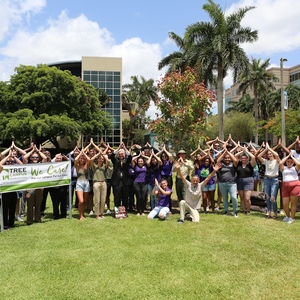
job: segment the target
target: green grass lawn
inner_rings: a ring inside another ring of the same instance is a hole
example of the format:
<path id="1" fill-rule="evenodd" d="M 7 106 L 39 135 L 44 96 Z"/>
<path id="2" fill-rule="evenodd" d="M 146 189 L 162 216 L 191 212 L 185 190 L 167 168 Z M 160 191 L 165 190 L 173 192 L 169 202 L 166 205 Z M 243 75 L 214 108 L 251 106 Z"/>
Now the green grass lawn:
<path id="1" fill-rule="evenodd" d="M 227 299 L 300 299 L 300 212 L 296 217 L 296 221 L 292 224 L 282 223 L 283 215 L 276 220 L 267 220 L 261 212 L 252 212 L 250 216 L 239 214 L 238 218 L 222 216 L 222 210 L 217 214 L 201 214 L 200 224 L 187 221 L 182 225 L 177 224 L 178 214 L 171 215 L 167 221 L 151 220 L 131 214 L 127 219 L 117 220 L 108 215 L 104 220 L 96 220 L 94 216 L 88 217 L 79 223 L 77 211 L 73 210 L 74 218 L 52 221 L 52 207 L 48 199 L 48 210 L 42 224 L 27 226 L 23 223 L 16 222 L 16 228 L 0 234 L 1 249 L 0 262 L 0 272 L 1 276 L 0 299 Z"/>

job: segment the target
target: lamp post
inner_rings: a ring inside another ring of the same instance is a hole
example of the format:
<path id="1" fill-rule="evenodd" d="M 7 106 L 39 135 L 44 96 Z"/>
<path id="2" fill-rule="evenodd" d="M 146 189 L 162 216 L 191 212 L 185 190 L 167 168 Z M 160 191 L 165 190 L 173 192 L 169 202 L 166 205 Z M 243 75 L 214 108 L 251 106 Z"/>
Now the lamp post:
<path id="1" fill-rule="evenodd" d="M 283 62 L 285 62 L 288 60 L 284 58 L 280 58 L 280 66 L 281 84 L 281 110 L 282 128 L 282 135 L 281 133 L 282 144 L 285 148 L 286 144 L 286 137 L 285 120 L 285 115 L 284 104 L 285 100 L 284 93 L 283 74 Z"/>

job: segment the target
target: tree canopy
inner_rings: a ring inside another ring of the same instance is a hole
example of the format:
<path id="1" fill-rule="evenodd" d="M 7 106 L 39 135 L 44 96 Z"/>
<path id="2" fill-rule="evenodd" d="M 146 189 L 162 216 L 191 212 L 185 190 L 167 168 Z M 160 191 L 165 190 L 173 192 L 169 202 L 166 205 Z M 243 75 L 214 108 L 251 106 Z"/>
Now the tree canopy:
<path id="1" fill-rule="evenodd" d="M 161 113 L 157 114 L 157 118 L 151 125 L 151 130 L 156 133 L 160 142 L 165 143 L 171 143 L 175 151 L 182 147 L 188 149 L 197 147 L 203 134 L 206 124 L 206 118 L 209 111 L 215 98 L 214 93 L 207 89 L 203 83 L 197 83 L 196 76 L 193 70 L 188 69 L 182 73 L 180 72 L 172 72 L 165 75 L 158 83 L 158 89 L 162 96 L 158 97 L 156 101 L 156 105 Z"/>
<path id="2" fill-rule="evenodd" d="M 204 82 L 213 85 L 217 81 L 217 89 L 219 136 L 222 140 L 224 136 L 223 115 L 223 81 L 229 70 L 232 70 L 234 83 L 236 82 L 240 73 L 248 68 L 249 62 L 245 52 L 241 46 L 244 43 L 251 43 L 257 40 L 258 36 L 258 32 L 248 27 L 242 27 L 241 23 L 247 12 L 255 8 L 250 6 L 237 9 L 236 11 L 226 16 L 220 5 L 211 0 L 209 0 L 203 5 L 203 9 L 209 14 L 210 22 L 204 21 L 198 22 L 187 27 L 183 39 L 173 33 L 168 34 L 176 43 L 180 50 L 169 55 L 159 63 L 159 69 L 169 64 L 169 70 L 173 70 L 177 68 L 183 68 L 189 66 L 197 70 L 197 75 L 198 81 L 204 80 Z M 218 78 L 215 80 L 215 73 Z"/>
<path id="3" fill-rule="evenodd" d="M 70 71 L 62 71 L 55 67 L 52 67 L 43 64 L 35 66 L 29 66 L 21 65 L 15 69 L 16 73 L 10 77 L 10 81 L 0 83 L 0 126 L 2 139 L 9 139 L 13 138 L 21 143 L 27 143 L 30 139 L 38 144 L 43 141 L 49 139 L 59 149 L 57 137 L 66 137 L 70 140 L 77 140 L 80 134 L 90 135 L 93 134 L 101 134 L 103 130 L 107 130 L 111 128 L 110 115 L 101 110 L 101 106 L 108 100 L 103 93 L 99 93 L 93 86 L 72 75 Z"/>
<path id="4" fill-rule="evenodd" d="M 132 83 L 126 84 L 123 85 L 122 104 L 124 108 L 128 110 L 130 119 L 129 118 L 129 123 L 127 122 L 124 123 L 123 135 L 129 145 L 132 145 L 135 140 L 136 136 L 140 136 L 146 133 L 145 126 L 145 114 L 149 107 L 151 101 L 155 101 L 157 94 L 157 88 L 154 84 L 154 79 L 146 79 L 141 75 L 141 82 L 138 76 L 131 76 Z"/>

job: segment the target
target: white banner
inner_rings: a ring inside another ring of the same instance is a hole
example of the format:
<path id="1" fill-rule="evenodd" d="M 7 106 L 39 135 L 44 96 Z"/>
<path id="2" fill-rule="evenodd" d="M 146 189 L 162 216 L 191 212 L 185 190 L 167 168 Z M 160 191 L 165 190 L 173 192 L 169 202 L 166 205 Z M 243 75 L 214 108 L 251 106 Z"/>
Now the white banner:
<path id="1" fill-rule="evenodd" d="M 7 165 L 3 165 L 3 169 L 0 175 L 0 192 L 3 193 L 22 190 L 37 189 L 37 188 L 52 187 L 67 185 L 69 185 L 71 180 L 71 164 L 68 160 L 67 162 L 44 163 L 32 164 L 23 164 Z"/>

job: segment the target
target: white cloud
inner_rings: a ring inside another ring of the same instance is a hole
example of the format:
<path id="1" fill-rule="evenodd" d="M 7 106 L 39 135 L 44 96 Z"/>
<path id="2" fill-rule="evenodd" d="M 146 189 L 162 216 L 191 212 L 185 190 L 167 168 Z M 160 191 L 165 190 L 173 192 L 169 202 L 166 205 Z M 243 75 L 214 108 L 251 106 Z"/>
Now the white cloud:
<path id="1" fill-rule="evenodd" d="M 243 22 L 242 21 L 243 26 L 248 26 L 254 30 L 258 30 L 259 40 L 252 44 L 247 44 L 243 46 L 248 55 L 262 54 L 269 56 L 277 52 L 291 51 L 300 47 L 300 32 L 298 27 L 300 12 L 300 2 L 293 0 L 241 0 L 230 7 L 225 13 L 231 13 L 240 7 L 251 6 L 255 6 L 256 8 L 247 12 Z"/>
<path id="2" fill-rule="evenodd" d="M 125 40 L 122 44 L 116 45 L 111 33 L 105 28 L 100 28 L 98 24 L 87 19 L 85 15 L 81 15 L 75 18 L 69 18 L 64 10 L 57 19 L 50 19 L 44 28 L 40 28 L 35 32 L 31 32 L 23 28 L 18 30 L 5 45 L 0 50 L 0 54 L 4 56 L 0 69 L 0 80 L 8 80 L 12 72 L 13 68 L 20 64 L 31 65 L 35 65 L 41 63 L 49 63 L 67 60 L 80 60 L 82 56 L 97 56 L 122 57 L 123 65 L 123 83 L 129 83 L 131 75 L 143 75 L 146 79 L 153 78 L 157 78 L 161 72 L 157 71 L 157 65 L 162 56 L 162 52 L 159 44 L 149 44 L 144 42 L 139 38 L 133 38 Z"/>
<path id="3" fill-rule="evenodd" d="M 46 0 L 0 0 L 0 5 L 1 9 L 0 12 L 0 41 L 2 41 L 8 33 L 14 30 L 14 26 L 21 23 L 24 17 L 28 23 L 31 15 L 40 12 L 46 4 Z"/>

